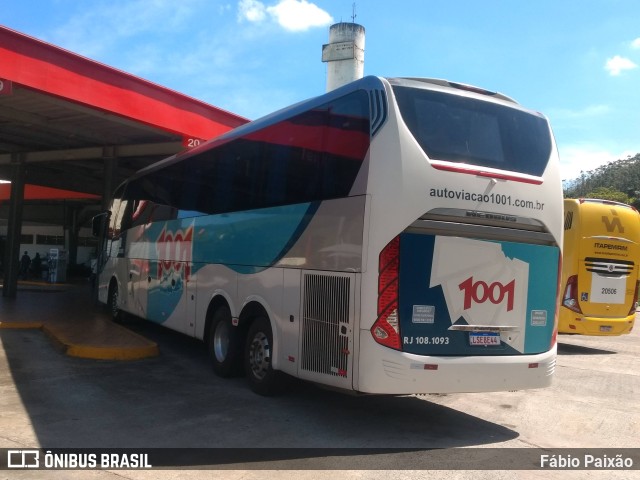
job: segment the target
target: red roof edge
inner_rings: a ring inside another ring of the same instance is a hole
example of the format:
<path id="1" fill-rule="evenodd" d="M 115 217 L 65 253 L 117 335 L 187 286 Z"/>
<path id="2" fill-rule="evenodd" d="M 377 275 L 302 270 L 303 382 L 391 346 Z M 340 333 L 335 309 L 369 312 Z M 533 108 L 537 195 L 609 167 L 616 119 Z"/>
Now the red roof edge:
<path id="1" fill-rule="evenodd" d="M 97 200 L 101 198 L 99 195 L 90 194 L 42 186 L 27 184 L 24 191 L 24 200 L 69 200 L 80 199 L 84 200 L 89 199 L 93 199 Z M 11 183 L 0 183 L 0 201 L 6 201 L 10 199 L 11 189 Z"/>
<path id="2" fill-rule="evenodd" d="M 34 38 L 0 25 L 0 61 L 2 78 L 33 89 L 129 118 L 182 136 L 209 139 L 248 122 L 246 118 L 236 115 L 177 92 Z"/>

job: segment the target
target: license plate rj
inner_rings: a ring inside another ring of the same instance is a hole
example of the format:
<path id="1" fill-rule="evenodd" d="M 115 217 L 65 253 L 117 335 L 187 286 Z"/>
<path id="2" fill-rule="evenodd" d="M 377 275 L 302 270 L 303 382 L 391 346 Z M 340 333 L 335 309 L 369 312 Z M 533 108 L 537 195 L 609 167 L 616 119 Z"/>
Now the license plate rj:
<path id="1" fill-rule="evenodd" d="M 469 333 L 469 341 L 471 346 L 500 346 L 500 338 L 499 334 L 495 333 L 489 333 L 486 332 L 482 333 Z"/>

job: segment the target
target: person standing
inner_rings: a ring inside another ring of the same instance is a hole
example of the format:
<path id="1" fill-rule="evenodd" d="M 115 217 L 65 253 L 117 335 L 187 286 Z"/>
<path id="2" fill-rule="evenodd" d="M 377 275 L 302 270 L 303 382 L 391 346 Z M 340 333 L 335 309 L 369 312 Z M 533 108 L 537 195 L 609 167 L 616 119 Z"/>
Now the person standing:
<path id="1" fill-rule="evenodd" d="M 42 258 L 41 258 L 39 253 L 36 253 L 35 256 L 31 262 L 31 271 L 33 274 L 34 278 L 39 279 L 41 278 L 42 272 Z"/>
<path id="2" fill-rule="evenodd" d="M 25 251 L 20 261 L 20 277 L 24 280 L 28 279 L 29 268 L 31 263 L 31 259 L 29 256 L 27 251 Z"/>

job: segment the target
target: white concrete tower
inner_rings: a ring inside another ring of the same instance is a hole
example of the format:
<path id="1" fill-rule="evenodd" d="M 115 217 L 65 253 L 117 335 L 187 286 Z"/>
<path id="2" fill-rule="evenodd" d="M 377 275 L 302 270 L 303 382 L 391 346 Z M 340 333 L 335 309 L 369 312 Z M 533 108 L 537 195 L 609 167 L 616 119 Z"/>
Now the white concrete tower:
<path id="1" fill-rule="evenodd" d="M 364 71 L 364 61 L 365 31 L 364 27 L 355 23 L 340 22 L 331 26 L 329 36 L 329 43 L 322 46 L 322 61 L 327 63 L 327 78 L 326 91 L 328 92 L 348 83 L 363 77 Z"/>

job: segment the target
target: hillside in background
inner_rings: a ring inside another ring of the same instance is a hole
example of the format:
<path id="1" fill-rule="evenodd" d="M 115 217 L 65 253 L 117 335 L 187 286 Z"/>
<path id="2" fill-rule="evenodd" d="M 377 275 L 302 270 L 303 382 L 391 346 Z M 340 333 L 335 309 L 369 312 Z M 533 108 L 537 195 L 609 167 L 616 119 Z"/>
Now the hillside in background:
<path id="1" fill-rule="evenodd" d="M 633 205 L 637 208 L 640 207 L 640 153 L 635 156 L 609 163 L 591 171 L 583 172 L 579 178 L 569 181 L 565 181 L 563 187 L 565 198 L 598 198 L 617 201 Z"/>

